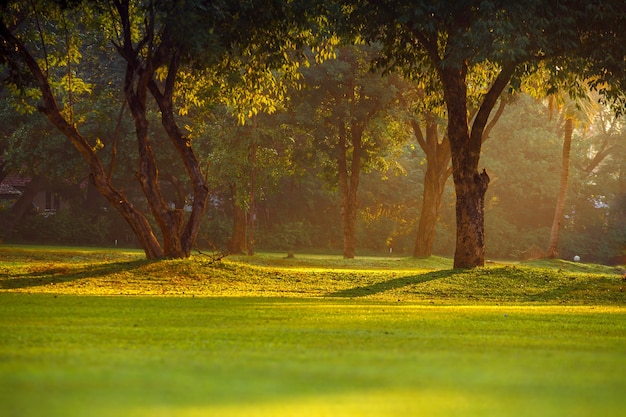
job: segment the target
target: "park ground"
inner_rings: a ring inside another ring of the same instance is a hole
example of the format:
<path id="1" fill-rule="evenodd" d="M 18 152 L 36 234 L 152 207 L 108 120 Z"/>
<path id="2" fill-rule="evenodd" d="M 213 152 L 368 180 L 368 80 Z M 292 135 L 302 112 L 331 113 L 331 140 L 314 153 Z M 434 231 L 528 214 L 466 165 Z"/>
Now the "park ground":
<path id="1" fill-rule="evenodd" d="M 450 259 L 364 258 L 349 260 L 331 256 L 264 254 L 251 257 L 232 256 L 215 263 L 210 256 L 197 254 L 190 260 L 146 261 L 139 252 L 125 250 L 0 246 L 0 401 L 5 416 L 381 416 L 622 416 L 626 405 L 626 285 L 620 268 L 560 261 L 491 264 L 486 268 L 464 271 L 451 269 Z"/>

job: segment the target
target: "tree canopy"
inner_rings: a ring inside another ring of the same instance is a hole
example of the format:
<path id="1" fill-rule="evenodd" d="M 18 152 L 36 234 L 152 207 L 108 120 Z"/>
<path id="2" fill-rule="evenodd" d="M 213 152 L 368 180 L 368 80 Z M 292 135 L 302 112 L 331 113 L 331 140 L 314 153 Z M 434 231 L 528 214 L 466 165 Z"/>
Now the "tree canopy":
<path id="1" fill-rule="evenodd" d="M 342 210 L 350 215 L 343 225 L 354 235 L 359 170 L 375 160 L 386 144 L 407 140 L 399 114 L 377 113 L 396 100 L 404 102 L 393 81 L 403 77 L 419 91 L 420 118 L 432 122 L 412 125 L 419 145 L 430 146 L 419 128 L 442 128 L 430 140 L 442 147 L 440 154 L 450 159 L 456 199 L 455 267 L 473 267 L 485 264 L 485 210 L 493 207 L 486 198 L 489 184 L 497 178 L 481 166 L 482 142 L 501 113 L 497 105 L 503 94 L 523 91 L 529 77 L 541 72 L 546 93 L 564 92 L 574 98 L 595 90 L 602 104 L 615 115 L 624 114 L 626 79 L 626 7 L 620 0 L 562 1 L 523 0 L 519 1 L 342 0 L 203 1 L 135 0 L 67 1 L 35 0 L 29 2 L 5 1 L 0 6 L 0 62 L 7 92 L 16 98 L 15 110 L 32 113 L 37 109 L 71 144 L 87 165 L 91 183 L 128 224 L 149 258 L 188 257 L 200 231 L 214 183 L 228 182 L 207 164 L 230 153 L 222 138 L 238 136 L 252 126 L 272 143 L 286 136 L 284 156 L 298 156 L 300 137 L 283 128 L 289 123 L 315 138 L 306 152 L 337 162 L 332 172 L 345 192 Z M 272 162 L 270 145 L 265 152 L 257 140 L 241 152 L 244 166 Z M 436 192 L 439 206 L 449 169 L 443 161 Z M 282 112 L 281 117 L 263 126 L 256 125 L 261 115 Z M 256 190 L 270 196 L 262 186 L 246 184 L 253 202 Z M 613 147 L 608 143 L 597 151 L 598 160 Z M 598 173 L 596 157 L 588 163 L 593 174 Z M 353 256 L 355 244 L 348 244 L 347 258 Z M 254 183 L 256 169 L 250 168 L 249 181 Z M 128 173 L 134 174 L 134 185 L 129 186 Z M 287 109 L 297 109 L 291 121 Z M 12 130 L 9 135 L 29 135 Z M 424 246 L 434 246 L 431 238 Z"/>
<path id="2" fill-rule="evenodd" d="M 533 0 L 516 2 L 490 1 L 433 2 L 429 1 L 387 1 L 373 2 L 356 0 L 348 3 L 347 32 L 384 45 L 379 65 L 391 70 L 398 69 L 413 78 L 418 78 L 425 69 L 433 73 L 442 90 L 447 111 L 447 127 L 451 150 L 453 175 L 457 200 L 456 207 L 457 221 L 455 267 L 471 267 L 484 265 L 485 259 L 484 198 L 490 179 L 486 170 L 479 171 L 483 133 L 498 98 L 506 88 L 515 88 L 523 77 L 536 71 L 541 62 L 551 69 L 550 85 L 556 86 L 573 71 L 581 82 L 571 86 L 570 94 L 579 94 L 585 79 L 592 79 L 592 88 L 598 89 L 619 111 L 623 110 L 623 77 L 626 67 L 624 59 L 624 31 L 620 29 L 626 17 L 623 2 L 548 2 Z M 469 106 L 468 93 L 474 73 L 486 64 L 493 68 L 474 118 L 468 124 Z M 590 50 L 599 44 L 610 46 L 605 52 L 611 59 Z"/>

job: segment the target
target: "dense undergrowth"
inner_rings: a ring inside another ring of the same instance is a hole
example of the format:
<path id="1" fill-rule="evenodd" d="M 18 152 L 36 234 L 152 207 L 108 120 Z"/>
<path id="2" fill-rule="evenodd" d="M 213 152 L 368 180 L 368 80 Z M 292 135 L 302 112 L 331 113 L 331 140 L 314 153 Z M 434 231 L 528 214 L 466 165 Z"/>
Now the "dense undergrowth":
<path id="1" fill-rule="evenodd" d="M 388 301 L 435 303 L 517 303 L 626 305 L 626 286 L 620 268 L 555 260 L 544 260 L 525 263 L 493 263 L 484 268 L 468 270 L 453 270 L 449 259 L 436 257 L 423 259 L 364 257 L 349 261 L 336 256 L 298 255 L 294 258 L 286 258 L 284 254 L 263 254 L 252 257 L 232 255 L 216 263 L 207 255 L 197 255 L 187 260 L 147 261 L 140 252 L 124 250 L 2 246 L 0 250 L 0 291 L 12 291 L 62 294 L 125 295 L 232 296 L 259 297 L 355 298 Z"/>

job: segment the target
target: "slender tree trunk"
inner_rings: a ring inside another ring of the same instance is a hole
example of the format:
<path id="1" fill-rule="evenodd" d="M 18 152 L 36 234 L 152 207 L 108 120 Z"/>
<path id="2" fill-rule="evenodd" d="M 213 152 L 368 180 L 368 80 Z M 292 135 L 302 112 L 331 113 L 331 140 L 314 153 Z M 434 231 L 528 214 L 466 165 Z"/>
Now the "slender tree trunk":
<path id="1" fill-rule="evenodd" d="M 417 235 L 413 255 L 415 257 L 428 257 L 432 256 L 433 249 L 435 238 L 435 231 L 441 206 L 442 198 L 446 183 L 449 176 L 448 166 L 448 162 L 443 165 L 427 161 L 427 168 L 424 180 L 424 187 L 421 214 L 419 221 Z"/>
<path id="2" fill-rule="evenodd" d="M 233 228 L 232 233 L 232 237 L 229 243 L 229 252 L 235 254 L 243 253 L 247 251 L 246 241 L 247 231 L 247 220 L 246 211 L 236 203 L 235 198 L 234 201 Z"/>
<path id="3" fill-rule="evenodd" d="M 250 191 L 249 198 L 248 227 L 248 245 L 247 249 L 249 257 L 250 256 L 254 255 L 255 245 L 255 238 L 254 234 L 256 211 L 255 197 L 256 177 L 256 159 L 257 145 L 253 140 L 250 146 L 248 159 L 250 168 Z"/>
<path id="4" fill-rule="evenodd" d="M 179 154 L 192 185 L 193 196 L 190 214 L 186 220 L 183 209 L 167 210 L 167 205 L 163 211 L 166 230 L 161 232 L 173 241 L 173 257 L 188 257 L 195 242 L 208 199 L 209 190 L 202 172 L 199 161 L 191 145 L 190 139 L 182 133 L 175 120 L 173 100 L 176 76 L 178 72 L 179 58 L 177 53 L 172 53 L 169 60 L 166 80 L 163 88 L 159 89 L 154 79 L 150 79 L 147 86 L 150 92 L 157 103 L 161 112 L 161 124 L 167 133 L 170 140 Z"/>
<path id="5" fill-rule="evenodd" d="M 449 143 L 446 136 L 440 143 L 436 120 L 431 116 L 426 116 L 426 136 L 422 134 L 420 125 L 414 119 L 412 126 L 417 142 L 426 154 L 426 171 L 424 179 L 424 187 L 422 199 L 422 207 L 418 225 L 418 229 L 413 253 L 413 257 L 427 257 L 432 256 L 435 237 L 435 230 L 439 215 L 444 188 L 451 171 L 449 167 L 450 159 L 450 150 Z"/>
<path id="6" fill-rule="evenodd" d="M 563 145 L 561 165 L 560 181 L 556 204 L 555 213 L 552 224 L 550 238 L 546 254 L 546 258 L 556 258 L 559 256 L 558 251 L 558 246 L 561 223 L 564 217 L 565 205 L 567 194 L 569 175 L 569 164 L 573 130 L 573 119 L 569 117 L 565 120 Z"/>
<path id="7" fill-rule="evenodd" d="M 339 125 L 338 160 L 339 176 L 339 182 L 341 197 L 341 213 L 343 229 L 343 256 L 346 260 L 355 258 L 356 242 L 356 227 L 357 199 L 360 169 L 361 149 L 361 140 L 362 130 L 354 127 L 351 128 L 352 142 L 352 158 L 348 169 L 348 160 L 347 131 L 345 122 L 341 121 Z"/>

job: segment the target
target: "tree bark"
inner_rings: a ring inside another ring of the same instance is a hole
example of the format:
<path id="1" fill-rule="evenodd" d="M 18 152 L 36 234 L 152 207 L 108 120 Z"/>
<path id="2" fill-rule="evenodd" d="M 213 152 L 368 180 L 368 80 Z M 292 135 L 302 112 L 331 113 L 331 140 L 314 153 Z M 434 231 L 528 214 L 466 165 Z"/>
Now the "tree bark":
<path id="1" fill-rule="evenodd" d="M 439 218 L 439 213 L 441 206 L 442 198 L 446 183 L 449 176 L 448 164 L 442 165 L 427 162 L 427 168 L 424 180 L 424 187 L 421 213 L 418 225 L 417 235 L 413 255 L 415 257 L 428 257 L 432 256 L 435 238 L 435 231 L 437 222 Z"/>
<path id="2" fill-rule="evenodd" d="M 573 119 L 569 116 L 565 121 L 563 147 L 561 164 L 560 181 L 556 204 L 555 213 L 552 224 L 550 238 L 546 254 L 546 258 L 556 258 L 559 256 L 558 249 L 559 236 L 561 223 L 564 217 L 565 204 L 567 195 L 569 172 L 569 164 L 573 130 Z"/>

